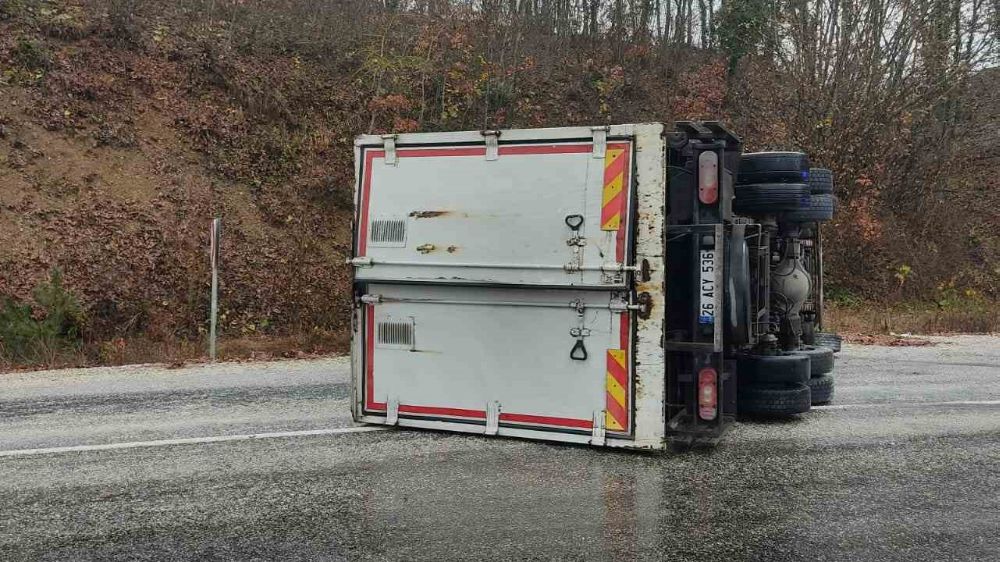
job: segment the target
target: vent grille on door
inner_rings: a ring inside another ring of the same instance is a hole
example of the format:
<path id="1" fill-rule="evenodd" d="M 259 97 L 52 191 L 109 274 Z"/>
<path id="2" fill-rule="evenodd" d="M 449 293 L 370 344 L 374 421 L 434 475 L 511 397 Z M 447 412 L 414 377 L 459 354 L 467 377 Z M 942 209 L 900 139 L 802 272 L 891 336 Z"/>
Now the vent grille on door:
<path id="1" fill-rule="evenodd" d="M 412 318 L 403 320 L 389 318 L 378 321 L 376 328 L 377 335 L 376 336 L 378 344 L 383 347 L 392 347 L 408 349 L 413 349 L 414 343 L 414 324 Z"/>
<path id="2" fill-rule="evenodd" d="M 406 219 L 402 218 L 375 218 L 372 222 L 370 232 L 370 242 L 372 246 L 395 247 L 405 246 L 406 238 Z"/>

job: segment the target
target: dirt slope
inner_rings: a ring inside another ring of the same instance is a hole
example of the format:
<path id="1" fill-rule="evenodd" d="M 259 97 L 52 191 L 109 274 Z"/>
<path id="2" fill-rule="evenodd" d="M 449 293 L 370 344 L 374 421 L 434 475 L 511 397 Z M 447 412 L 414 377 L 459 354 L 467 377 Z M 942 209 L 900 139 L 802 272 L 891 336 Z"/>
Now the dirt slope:
<path id="1" fill-rule="evenodd" d="M 0 295 L 25 299 L 54 266 L 64 270 L 67 285 L 88 307 L 88 334 L 101 340 L 141 333 L 157 339 L 194 336 L 202 330 L 207 311 L 207 227 L 212 216 L 224 218 L 222 317 L 225 332 L 238 335 L 341 329 L 348 299 L 344 258 L 348 249 L 350 177 L 332 180 L 319 163 L 294 175 L 255 180 L 253 166 L 243 167 L 248 178 L 221 168 L 220 163 L 238 167 L 244 160 L 267 160 L 251 150 L 217 159 L 207 148 L 236 123 L 249 132 L 241 104 L 222 88 L 204 82 L 202 60 L 170 60 L 162 53 L 121 49 L 94 35 L 66 41 L 24 32 L 23 21 L 0 22 L 0 55 L 5 77 L 0 96 Z M 24 64 L 25 45 L 33 45 L 46 57 L 43 62 Z"/>

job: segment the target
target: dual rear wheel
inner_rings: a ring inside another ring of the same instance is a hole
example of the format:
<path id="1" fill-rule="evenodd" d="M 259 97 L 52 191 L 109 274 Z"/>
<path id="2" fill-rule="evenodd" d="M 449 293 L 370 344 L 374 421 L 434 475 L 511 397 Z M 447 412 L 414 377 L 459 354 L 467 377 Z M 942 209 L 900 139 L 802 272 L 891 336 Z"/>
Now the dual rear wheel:
<path id="1" fill-rule="evenodd" d="M 762 152 L 742 154 L 735 188 L 734 211 L 747 216 L 778 215 L 779 222 L 796 224 L 823 222 L 832 220 L 837 204 L 833 191 L 833 174 L 828 168 L 810 168 L 808 159 L 805 154 L 797 152 Z"/>
<path id="2" fill-rule="evenodd" d="M 738 412 L 753 416 L 784 416 L 805 413 L 813 405 L 827 404 L 832 400 L 834 387 L 832 371 L 834 365 L 833 350 L 824 347 L 806 346 L 800 350 L 773 355 L 762 355 L 742 354 L 737 356 L 738 390 Z"/>

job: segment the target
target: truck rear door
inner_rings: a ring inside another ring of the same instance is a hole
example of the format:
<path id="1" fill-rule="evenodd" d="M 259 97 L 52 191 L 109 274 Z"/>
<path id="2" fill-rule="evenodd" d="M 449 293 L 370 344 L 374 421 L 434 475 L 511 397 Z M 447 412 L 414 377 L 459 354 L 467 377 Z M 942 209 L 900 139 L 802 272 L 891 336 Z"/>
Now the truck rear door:
<path id="1" fill-rule="evenodd" d="M 495 149 L 461 144 L 425 144 L 398 146 L 393 148 L 361 146 L 359 158 L 363 163 L 356 256 L 370 260 L 370 265 L 356 270 L 358 281 L 384 280 L 446 284 L 526 285 L 601 288 L 624 287 L 625 276 L 614 268 L 624 262 L 628 247 L 629 190 L 626 185 L 629 176 L 632 146 L 628 140 L 610 141 L 596 157 L 592 142 L 540 142 L 497 145 Z M 448 137 L 433 135 L 426 140 Z"/>
<path id="2" fill-rule="evenodd" d="M 358 191 L 355 242 L 356 329 L 354 342 L 355 418 L 361 421 L 580 442 L 633 438 L 635 426 L 635 313 L 638 307 L 635 288 L 634 227 L 636 200 L 633 180 L 636 152 L 632 126 L 604 128 L 575 128 L 504 131 L 499 137 L 475 132 L 359 137 L 356 146 Z"/>

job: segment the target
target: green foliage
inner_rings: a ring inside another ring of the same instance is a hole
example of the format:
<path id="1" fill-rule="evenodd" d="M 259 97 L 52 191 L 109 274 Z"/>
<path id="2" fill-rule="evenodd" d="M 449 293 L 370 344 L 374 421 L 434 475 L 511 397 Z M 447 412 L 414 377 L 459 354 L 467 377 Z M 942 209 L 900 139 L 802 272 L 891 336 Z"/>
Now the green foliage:
<path id="1" fill-rule="evenodd" d="M 6 360 L 18 362 L 34 355 L 33 351 L 34 343 L 41 339 L 40 324 L 32 315 L 32 309 L 30 305 L 16 303 L 10 299 L 6 299 L 3 306 L 0 310 L 0 349 L 0 355 Z"/>
<path id="2" fill-rule="evenodd" d="M 51 67 L 51 55 L 46 47 L 39 41 L 33 38 L 27 37 L 20 37 L 12 51 L 12 57 L 17 64 L 29 70 L 43 70 Z"/>
<path id="3" fill-rule="evenodd" d="M 29 304 L 17 302 L 7 298 L 0 309 L 0 359 L 17 363 L 36 363 L 45 360 L 60 351 L 76 347 L 80 342 L 83 314 L 79 302 L 63 285 L 62 274 L 54 269 L 49 280 L 37 286 L 33 292 L 34 301 L 39 313 L 35 312 L 36 308 Z"/>
<path id="4" fill-rule="evenodd" d="M 770 35 L 769 31 L 774 25 L 772 3 L 768 0 L 730 0 L 724 4 L 717 18 L 714 31 L 719 45 L 728 57 L 729 72 L 732 72 L 741 59 L 747 55 L 755 53 L 759 48 L 765 45 Z"/>
<path id="5" fill-rule="evenodd" d="M 36 13 L 41 6 L 43 0 L 0 0 L 0 21 L 10 19 L 16 19 L 20 18 L 29 19 Z"/>
<path id="6" fill-rule="evenodd" d="M 0 20 L 9 19 L 13 18 L 19 15 L 23 9 L 23 0 L 0 0 Z"/>
<path id="7" fill-rule="evenodd" d="M 896 268 L 894 275 L 899 284 L 899 288 L 903 286 L 912 273 L 912 267 L 906 264 L 902 264 Z"/>
<path id="8" fill-rule="evenodd" d="M 37 286 L 33 292 L 35 303 L 45 311 L 45 315 L 41 323 L 46 331 L 69 340 L 79 340 L 83 316 L 81 307 L 77 299 L 63 285 L 62 273 L 58 270 L 53 270 L 48 281 Z"/>
<path id="9" fill-rule="evenodd" d="M 992 305 L 980 292 L 972 288 L 967 288 L 963 289 L 957 286 L 956 280 L 953 278 L 946 281 L 942 282 L 937 286 L 934 301 L 938 308 L 943 309 L 950 309 L 975 310 L 983 307 Z"/>
<path id="10" fill-rule="evenodd" d="M 824 289 L 825 297 L 827 301 L 840 305 L 849 307 L 861 305 L 865 302 L 861 297 L 846 288 L 828 285 Z"/>

